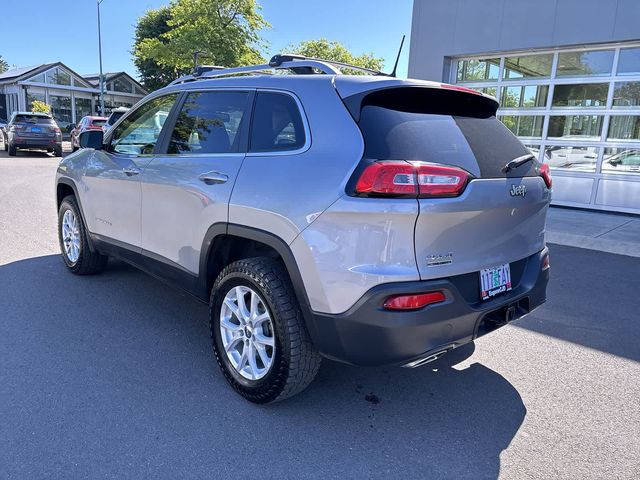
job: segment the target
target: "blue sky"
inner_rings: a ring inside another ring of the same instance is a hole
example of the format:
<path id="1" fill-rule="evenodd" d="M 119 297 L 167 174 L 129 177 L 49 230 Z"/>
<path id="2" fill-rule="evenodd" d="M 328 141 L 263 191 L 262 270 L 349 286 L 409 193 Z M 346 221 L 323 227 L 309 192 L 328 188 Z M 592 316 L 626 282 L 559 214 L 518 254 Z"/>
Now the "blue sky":
<path id="1" fill-rule="evenodd" d="M 262 34 L 270 45 L 266 55 L 276 53 L 288 45 L 304 40 L 323 37 L 339 41 L 356 54 L 367 52 L 385 58 L 388 71 L 392 67 L 402 34 L 407 35 L 399 69 L 400 76 L 406 76 L 411 22 L 412 0 L 258 0 L 263 7 L 262 14 L 273 27 Z M 57 61 L 61 61 L 80 74 L 98 72 L 96 2 L 90 0 L 1 0 L 0 21 L 2 28 L 0 54 L 12 66 L 26 66 Z M 101 7 L 103 48 L 103 67 L 105 72 L 124 70 L 136 75 L 130 53 L 136 19 L 148 9 L 168 4 L 170 0 L 104 0 Z M 34 32 L 47 32 L 40 36 Z"/>

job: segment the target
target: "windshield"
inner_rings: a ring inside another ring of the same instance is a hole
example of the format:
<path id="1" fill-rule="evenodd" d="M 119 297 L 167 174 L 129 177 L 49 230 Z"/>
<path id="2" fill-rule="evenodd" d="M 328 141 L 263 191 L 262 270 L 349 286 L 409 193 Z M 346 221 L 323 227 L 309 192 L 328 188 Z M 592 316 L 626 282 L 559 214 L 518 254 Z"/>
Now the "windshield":
<path id="1" fill-rule="evenodd" d="M 95 120 L 95 119 L 91 121 L 92 126 L 102 127 L 101 126 L 105 125 L 107 121 L 105 120 Z"/>
<path id="2" fill-rule="evenodd" d="M 113 112 L 109 118 L 108 122 L 111 126 L 112 125 L 118 121 L 124 114 L 126 112 Z"/>

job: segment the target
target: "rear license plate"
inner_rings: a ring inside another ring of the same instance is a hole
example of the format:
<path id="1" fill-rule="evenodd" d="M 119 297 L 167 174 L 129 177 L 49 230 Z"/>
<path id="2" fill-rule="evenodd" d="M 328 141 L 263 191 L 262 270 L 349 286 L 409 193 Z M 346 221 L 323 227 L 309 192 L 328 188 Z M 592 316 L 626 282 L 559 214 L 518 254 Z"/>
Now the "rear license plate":
<path id="1" fill-rule="evenodd" d="M 509 263 L 495 267 L 481 270 L 479 274 L 480 275 L 481 295 L 482 300 L 487 300 L 497 295 L 508 291 L 512 289 Z"/>
<path id="2" fill-rule="evenodd" d="M 39 127 L 32 127 L 31 130 L 32 133 L 41 133 L 42 131 L 43 130 Z"/>

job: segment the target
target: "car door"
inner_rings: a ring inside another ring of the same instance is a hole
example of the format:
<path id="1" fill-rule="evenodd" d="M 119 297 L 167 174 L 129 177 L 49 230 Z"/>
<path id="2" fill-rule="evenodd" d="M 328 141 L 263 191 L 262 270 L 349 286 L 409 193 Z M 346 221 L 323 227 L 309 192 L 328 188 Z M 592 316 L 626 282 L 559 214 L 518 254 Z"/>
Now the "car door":
<path id="1" fill-rule="evenodd" d="M 236 177 L 245 156 L 250 112 L 254 93 L 249 90 L 205 90 L 185 92 L 177 113 L 172 118 L 173 129 L 168 130 L 162 152 L 155 155 L 140 177 L 142 190 L 142 252 L 191 274 L 198 274 L 201 245 L 209 226 L 228 221 L 228 204 Z"/>
<path id="2" fill-rule="evenodd" d="M 85 215 L 90 231 L 102 237 L 102 240 L 135 250 L 139 250 L 141 242 L 141 192 L 139 176 L 151 159 L 158 143 L 163 126 L 178 96 L 176 93 L 153 98 L 136 109 L 121 123 L 105 141 L 106 145 L 104 149 L 94 151 L 91 158 L 87 161 L 83 182 L 84 190 L 81 195 Z"/>

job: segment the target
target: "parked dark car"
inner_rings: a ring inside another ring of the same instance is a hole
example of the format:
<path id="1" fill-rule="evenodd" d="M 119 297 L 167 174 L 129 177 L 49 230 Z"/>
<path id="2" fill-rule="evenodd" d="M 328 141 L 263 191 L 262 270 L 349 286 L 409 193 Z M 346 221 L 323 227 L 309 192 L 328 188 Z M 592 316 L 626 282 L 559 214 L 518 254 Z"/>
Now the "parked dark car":
<path id="1" fill-rule="evenodd" d="M 101 130 L 107 121 L 107 117 L 91 116 L 84 116 L 80 121 L 76 127 L 72 129 L 70 133 L 71 137 L 71 142 L 73 151 L 77 151 L 80 147 L 79 142 L 79 138 L 80 134 L 86 131 L 91 130 Z"/>
<path id="2" fill-rule="evenodd" d="M 61 131 L 57 124 L 51 115 L 45 113 L 23 112 L 14 112 L 7 126 L 8 147 L 7 148 L 10 156 L 15 156 L 18 149 L 30 149 L 45 150 L 48 152 L 52 152 L 57 156 L 62 156 L 62 136 Z"/>

